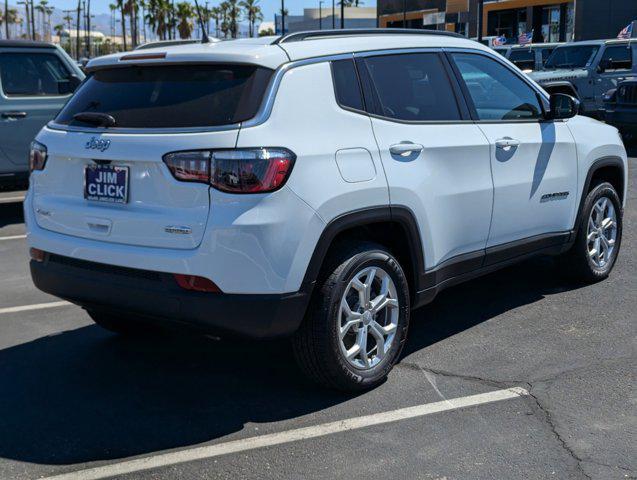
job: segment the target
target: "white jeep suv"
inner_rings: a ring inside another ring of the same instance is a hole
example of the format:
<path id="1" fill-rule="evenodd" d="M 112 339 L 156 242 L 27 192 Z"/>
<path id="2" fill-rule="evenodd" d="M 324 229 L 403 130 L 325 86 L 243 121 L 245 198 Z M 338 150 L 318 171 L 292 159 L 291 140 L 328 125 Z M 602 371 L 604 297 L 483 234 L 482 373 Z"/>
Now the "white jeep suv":
<path id="1" fill-rule="evenodd" d="M 42 290 L 82 306 L 96 323 L 113 331 L 139 334 L 155 324 L 189 325 L 207 332 L 233 333 L 255 337 L 291 336 L 300 367 L 322 385 L 347 390 L 368 388 L 382 381 L 396 362 L 406 339 L 411 310 L 431 301 L 444 288 L 538 254 L 562 254 L 567 269 L 589 283 L 608 276 L 620 248 L 627 173 L 627 155 L 616 129 L 577 115 L 577 102 L 566 95 L 549 96 L 510 62 L 480 44 L 446 32 L 379 30 L 298 32 L 281 37 L 166 47 L 97 58 L 88 64 L 89 75 L 58 116 L 41 131 L 31 148 L 31 182 L 25 205 L 33 282 Z"/>

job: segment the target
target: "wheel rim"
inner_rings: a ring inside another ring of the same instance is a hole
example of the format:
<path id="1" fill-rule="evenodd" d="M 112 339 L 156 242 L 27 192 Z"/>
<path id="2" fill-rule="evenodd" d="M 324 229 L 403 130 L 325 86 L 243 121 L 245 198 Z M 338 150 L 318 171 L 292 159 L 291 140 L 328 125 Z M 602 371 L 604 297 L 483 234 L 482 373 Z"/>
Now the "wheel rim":
<path id="1" fill-rule="evenodd" d="M 617 235 L 617 220 L 615 208 L 611 200 L 606 197 L 601 197 L 594 205 L 588 220 L 587 241 L 588 254 L 595 266 L 599 268 L 603 268 L 611 261 L 615 246 Z"/>
<path id="2" fill-rule="evenodd" d="M 399 316 L 399 303 L 395 285 L 389 274 L 380 267 L 368 267 L 358 272 L 348 284 L 341 299 L 339 314 L 339 343 L 341 351 L 348 363 L 359 369 L 371 369 L 380 363 L 392 346 L 396 334 Z"/>

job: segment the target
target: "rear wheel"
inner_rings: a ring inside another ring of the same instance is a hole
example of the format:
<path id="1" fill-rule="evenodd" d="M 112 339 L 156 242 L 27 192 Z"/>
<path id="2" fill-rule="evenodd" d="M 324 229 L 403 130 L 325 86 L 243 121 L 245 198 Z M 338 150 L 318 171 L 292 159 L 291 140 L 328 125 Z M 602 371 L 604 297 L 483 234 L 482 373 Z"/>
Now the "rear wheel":
<path id="1" fill-rule="evenodd" d="M 337 254 L 328 259 L 325 276 L 314 296 L 307 315 L 293 342 L 295 355 L 302 370 L 311 378 L 323 386 L 348 391 L 358 391 L 374 387 L 383 381 L 398 359 L 406 338 L 409 320 L 409 290 L 405 275 L 397 260 L 382 247 L 374 244 L 348 245 Z"/>
<path id="2" fill-rule="evenodd" d="M 575 243 L 569 251 L 564 255 L 562 264 L 576 280 L 592 283 L 604 279 L 609 275 L 615 263 L 620 248 L 622 233 L 622 209 L 621 202 L 614 188 L 610 183 L 604 182 L 593 188 L 586 197 Z"/>

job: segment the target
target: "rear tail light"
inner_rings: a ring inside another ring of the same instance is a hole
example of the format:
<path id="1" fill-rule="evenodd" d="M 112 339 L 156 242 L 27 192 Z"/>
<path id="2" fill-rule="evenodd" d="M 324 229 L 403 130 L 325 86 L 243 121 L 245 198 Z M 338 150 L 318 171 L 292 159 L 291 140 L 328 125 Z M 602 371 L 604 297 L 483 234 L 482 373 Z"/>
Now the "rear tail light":
<path id="1" fill-rule="evenodd" d="M 47 158 L 47 147 L 44 145 L 36 141 L 33 141 L 30 146 L 29 157 L 29 166 L 30 172 L 37 170 L 43 170 L 45 166 Z"/>
<path id="2" fill-rule="evenodd" d="M 296 158 L 292 152 L 283 148 L 252 148 L 242 149 L 179 152 L 168 154 L 164 157 L 164 161 L 175 178 L 182 181 L 190 181 L 206 183 L 221 191 L 232 193 L 262 193 L 275 191 L 283 186 L 290 174 Z"/>
<path id="3" fill-rule="evenodd" d="M 180 274 L 174 274 L 174 277 L 178 285 L 183 289 L 201 292 L 216 293 L 222 293 L 218 286 L 213 282 L 206 278 L 192 275 Z"/>
<path id="4" fill-rule="evenodd" d="M 30 254 L 31 259 L 37 262 L 44 262 L 45 258 L 45 252 L 39 249 L 35 248 L 30 248 L 29 252 Z"/>

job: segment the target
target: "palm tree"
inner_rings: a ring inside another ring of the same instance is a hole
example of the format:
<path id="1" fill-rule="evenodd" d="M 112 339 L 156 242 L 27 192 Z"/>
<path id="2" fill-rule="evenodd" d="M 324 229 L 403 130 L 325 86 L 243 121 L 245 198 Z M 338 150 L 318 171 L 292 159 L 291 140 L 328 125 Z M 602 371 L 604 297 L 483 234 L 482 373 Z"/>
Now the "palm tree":
<path id="1" fill-rule="evenodd" d="M 58 24 L 54 26 L 53 29 L 58 37 L 61 38 L 62 34 L 64 30 L 65 26 L 64 24 Z"/>
<path id="2" fill-rule="evenodd" d="M 121 19 L 121 26 L 122 32 L 123 48 L 125 52 L 127 50 L 126 31 L 126 6 L 123 0 L 117 0 L 117 7 L 120 11 Z"/>
<path id="3" fill-rule="evenodd" d="M 110 37 L 114 37 L 115 21 L 115 12 L 118 8 L 116 4 L 109 4 L 110 16 Z"/>
<path id="4" fill-rule="evenodd" d="M 191 20 L 194 14 L 193 8 L 189 3 L 185 2 L 181 2 L 176 5 L 176 16 L 178 21 L 177 28 L 181 39 L 186 39 L 190 38 L 193 30 L 193 25 Z"/>
<path id="5" fill-rule="evenodd" d="M 215 24 L 215 37 L 219 38 L 220 24 L 223 18 L 222 10 L 218 5 L 217 7 L 213 7 L 210 12 L 211 12 L 211 18 L 214 20 Z"/>
<path id="6" fill-rule="evenodd" d="M 240 12 L 238 4 L 238 0 L 227 0 L 228 6 L 228 17 L 230 33 L 232 38 L 237 38 L 238 24 L 239 16 Z"/>
<path id="7" fill-rule="evenodd" d="M 258 4 L 260 0 L 243 0 L 239 3 L 242 6 L 246 13 L 249 25 L 249 36 L 252 37 L 254 36 L 254 32 L 255 22 L 263 20 L 263 16 L 261 8 Z"/>
<path id="8" fill-rule="evenodd" d="M 5 38 L 8 39 L 10 38 L 9 29 L 9 11 L 8 0 L 5 0 L 5 5 L 3 18 L 5 25 Z M 2 23 L 0 20 L 0 27 Z"/>

